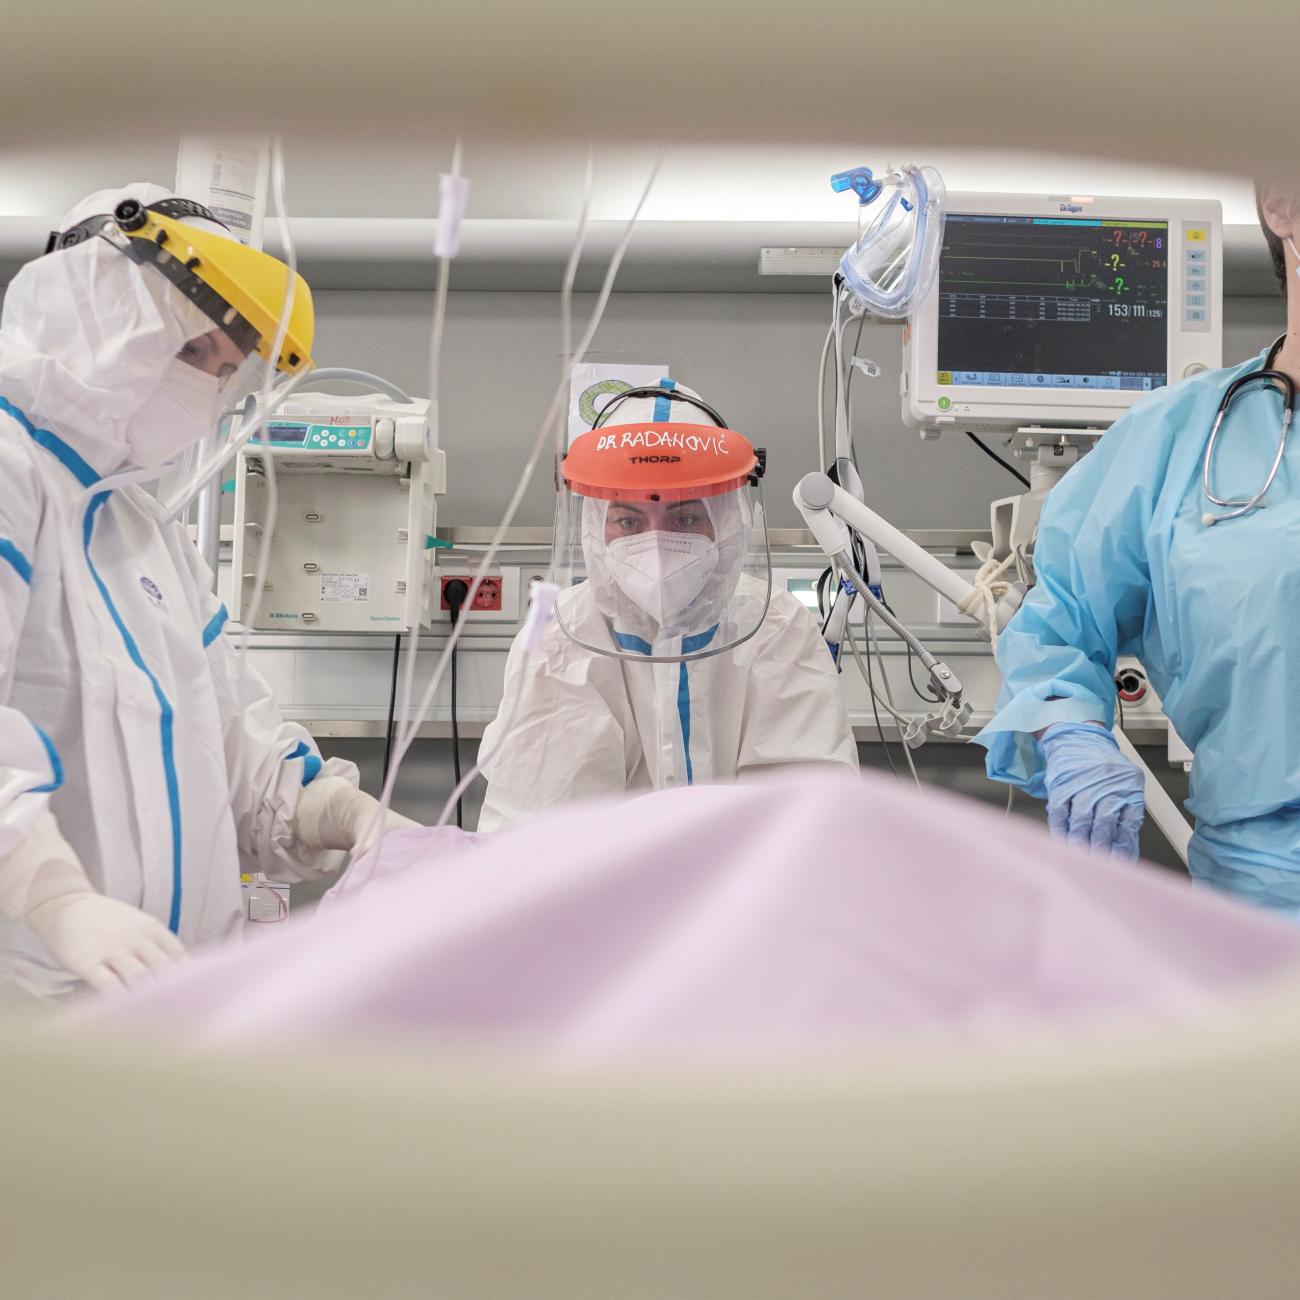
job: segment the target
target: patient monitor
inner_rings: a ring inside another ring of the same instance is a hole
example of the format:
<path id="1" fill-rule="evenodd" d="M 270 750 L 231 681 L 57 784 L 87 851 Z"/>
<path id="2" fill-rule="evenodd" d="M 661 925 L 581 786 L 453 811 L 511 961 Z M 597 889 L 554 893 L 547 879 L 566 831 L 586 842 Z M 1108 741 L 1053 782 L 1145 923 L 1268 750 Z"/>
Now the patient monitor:
<path id="1" fill-rule="evenodd" d="M 1216 200 L 951 193 L 935 284 L 915 310 L 905 331 L 901 391 L 904 422 L 932 438 L 946 429 L 1007 434 L 1011 454 L 1028 460 L 1029 492 L 991 503 L 992 558 L 1019 557 L 1024 572 L 1046 495 L 1103 431 L 1146 394 L 1222 364 L 1222 209 Z"/>
<path id="2" fill-rule="evenodd" d="M 1222 364 L 1222 211 L 1218 201 L 951 193 L 936 284 L 914 313 L 905 334 L 902 392 L 904 422 L 933 434 L 945 428 L 1014 432 L 1023 428 L 1104 429 L 1145 393 Z"/>

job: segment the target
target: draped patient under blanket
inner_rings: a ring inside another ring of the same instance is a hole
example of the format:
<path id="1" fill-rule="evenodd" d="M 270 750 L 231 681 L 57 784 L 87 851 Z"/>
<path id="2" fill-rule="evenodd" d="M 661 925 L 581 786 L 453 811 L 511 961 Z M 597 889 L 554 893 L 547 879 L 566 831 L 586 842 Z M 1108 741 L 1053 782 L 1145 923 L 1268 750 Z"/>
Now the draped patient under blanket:
<path id="1" fill-rule="evenodd" d="M 736 786 L 681 788 L 623 801 L 563 807 L 514 830 L 478 837 L 451 829 L 397 832 L 348 872 L 315 913 L 293 919 L 260 942 L 201 955 L 136 994 L 105 999 L 88 1012 L 92 1023 L 150 1028 L 201 1043 L 413 1038 L 458 1047 L 528 1047 L 553 1060 L 578 1061 L 649 1053 L 799 1057 L 916 1037 L 978 1039 L 1033 1025 L 1062 1026 L 1102 1017 L 1169 1021 L 1214 1015 L 1247 985 L 1300 963 L 1300 930 L 1162 870 L 1095 857 L 968 800 L 830 769 L 801 769 Z"/>

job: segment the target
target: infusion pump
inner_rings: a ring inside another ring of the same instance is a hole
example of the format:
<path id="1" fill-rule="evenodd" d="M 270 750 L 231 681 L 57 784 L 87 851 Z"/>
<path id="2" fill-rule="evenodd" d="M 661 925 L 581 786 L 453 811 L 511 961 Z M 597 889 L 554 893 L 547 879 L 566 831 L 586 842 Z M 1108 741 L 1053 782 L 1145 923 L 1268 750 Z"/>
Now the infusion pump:
<path id="1" fill-rule="evenodd" d="M 376 393 L 356 397 L 302 392 L 287 399 L 267 424 L 267 441 L 256 440 L 243 447 L 235 464 L 234 617 L 262 631 L 404 632 L 431 619 L 437 496 L 445 492 L 445 458 L 438 446 L 436 409 L 429 402 Z M 255 583 L 263 542 L 270 548 L 259 608 L 254 608 Z M 278 499 L 273 531 L 268 538 L 269 470 L 273 468 Z"/>

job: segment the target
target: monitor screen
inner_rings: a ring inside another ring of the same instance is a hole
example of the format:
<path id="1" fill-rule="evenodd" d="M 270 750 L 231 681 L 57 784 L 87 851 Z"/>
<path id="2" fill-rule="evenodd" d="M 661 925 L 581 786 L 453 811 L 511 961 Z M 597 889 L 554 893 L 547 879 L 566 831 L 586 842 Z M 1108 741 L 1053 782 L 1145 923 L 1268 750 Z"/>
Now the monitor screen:
<path id="1" fill-rule="evenodd" d="M 941 388 L 967 386 L 1096 389 L 1149 391 L 1168 382 L 1169 222 L 1156 220 L 1107 220 L 999 215 L 947 215 L 938 288 L 937 380 Z"/>
<path id="2" fill-rule="evenodd" d="M 305 424 L 271 423 L 268 427 L 269 440 L 278 444 L 304 444 L 308 438 L 309 426 Z"/>

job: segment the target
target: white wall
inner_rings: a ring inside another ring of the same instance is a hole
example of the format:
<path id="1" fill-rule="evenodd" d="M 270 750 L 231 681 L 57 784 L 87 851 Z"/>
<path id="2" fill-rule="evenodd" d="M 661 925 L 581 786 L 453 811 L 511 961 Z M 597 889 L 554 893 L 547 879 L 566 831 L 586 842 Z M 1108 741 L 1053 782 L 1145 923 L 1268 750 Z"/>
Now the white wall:
<path id="1" fill-rule="evenodd" d="M 773 527 L 801 526 L 790 497 L 795 480 L 816 467 L 816 370 L 829 318 L 829 294 L 647 294 L 614 295 L 593 351 L 629 359 L 671 363 L 673 376 L 695 388 L 737 428 L 770 450 L 766 497 Z M 497 521 L 557 379 L 560 347 L 558 300 L 553 294 L 452 293 L 445 344 L 442 443 L 448 457 L 449 488 L 439 522 L 466 526 Z M 927 444 L 902 426 L 898 393 L 901 337 L 898 327 L 868 324 L 857 352 L 881 363 L 882 377 L 854 379 L 855 424 L 869 502 L 903 527 L 988 530 L 988 501 L 1006 493 L 1015 482 L 958 434 Z M 430 296 L 424 293 L 325 291 L 318 295 L 318 362 L 371 369 L 422 395 L 427 388 Z M 1236 298 L 1225 303 L 1225 363 L 1256 352 L 1284 329 L 1280 300 Z M 554 482 L 544 470 L 533 484 L 518 522 L 529 526 L 551 523 Z M 576 299 L 579 320 L 591 308 L 591 296 Z"/>

